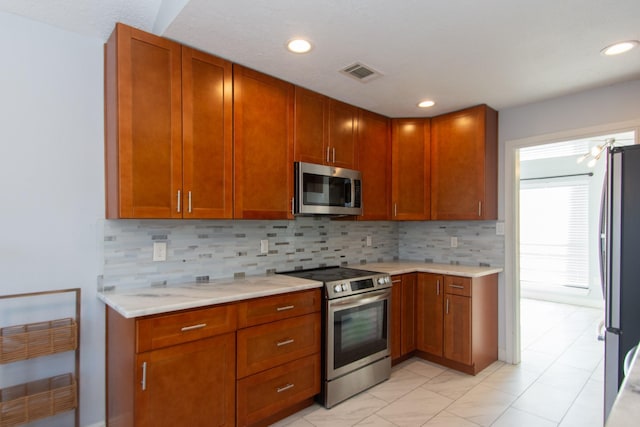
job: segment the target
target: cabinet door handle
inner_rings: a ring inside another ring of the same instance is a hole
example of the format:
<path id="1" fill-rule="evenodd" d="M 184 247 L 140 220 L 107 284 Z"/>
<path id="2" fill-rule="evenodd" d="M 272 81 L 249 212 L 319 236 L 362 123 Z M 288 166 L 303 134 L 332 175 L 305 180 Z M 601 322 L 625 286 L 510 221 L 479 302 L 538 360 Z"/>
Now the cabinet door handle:
<path id="1" fill-rule="evenodd" d="M 282 387 L 276 388 L 276 392 L 279 393 L 283 392 L 290 389 L 294 387 L 294 384 L 292 383 L 290 383 Z"/>
<path id="2" fill-rule="evenodd" d="M 449 314 L 449 298 L 446 298 L 446 314 Z"/>
<path id="3" fill-rule="evenodd" d="M 277 307 L 276 309 L 278 312 L 283 311 L 290 310 L 294 308 L 296 306 L 292 305 L 287 305 L 289 306 L 285 306 Z"/>
<path id="4" fill-rule="evenodd" d="M 147 366 L 147 362 L 143 362 L 142 367 L 142 374 L 141 387 L 142 391 L 145 391 L 146 389 L 146 380 Z"/>
<path id="5" fill-rule="evenodd" d="M 439 280 L 437 280 L 436 295 L 440 295 L 440 284 Z"/>
<path id="6" fill-rule="evenodd" d="M 464 289 L 464 286 L 460 285 L 449 284 L 451 285 L 448 285 L 452 288 L 459 289 Z"/>
<path id="7" fill-rule="evenodd" d="M 478 217 L 481 217 L 482 215 L 482 201 L 479 201 L 478 204 Z"/>
<path id="8" fill-rule="evenodd" d="M 394 203 L 394 217 L 397 217 L 397 203 Z"/>
<path id="9" fill-rule="evenodd" d="M 326 159 L 326 163 L 329 163 L 330 161 L 330 147 L 327 146 Z"/>
<path id="10" fill-rule="evenodd" d="M 177 212 L 180 213 L 181 211 L 181 192 L 182 191 L 178 190 L 177 195 Z"/>
<path id="11" fill-rule="evenodd" d="M 201 329 L 207 326 L 207 324 L 205 323 L 200 323 L 202 324 L 198 324 L 190 326 L 182 327 L 181 330 L 183 332 L 194 330 Z"/>
<path id="12" fill-rule="evenodd" d="M 337 162 L 336 161 L 336 150 L 334 146 L 332 150 L 333 152 L 333 163 Z"/>
<path id="13" fill-rule="evenodd" d="M 190 190 L 188 193 L 188 213 L 191 213 L 192 211 L 192 194 Z"/>
<path id="14" fill-rule="evenodd" d="M 287 345 L 294 343 L 294 339 L 287 339 L 287 340 L 279 342 L 276 343 L 276 346 L 279 347 Z"/>

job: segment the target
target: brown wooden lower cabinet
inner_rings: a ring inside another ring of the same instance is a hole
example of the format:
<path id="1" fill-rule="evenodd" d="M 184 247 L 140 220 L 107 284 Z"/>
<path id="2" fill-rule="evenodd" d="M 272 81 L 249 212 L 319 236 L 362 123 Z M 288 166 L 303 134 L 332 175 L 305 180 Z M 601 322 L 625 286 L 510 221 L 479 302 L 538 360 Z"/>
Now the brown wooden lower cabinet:
<path id="1" fill-rule="evenodd" d="M 125 318 L 108 306 L 106 310 L 107 338 L 107 423 L 108 427 L 219 426 L 249 426 L 268 425 L 313 403 L 313 397 L 320 392 L 320 289 L 305 291 L 138 318 Z"/>
<path id="2" fill-rule="evenodd" d="M 137 365 L 143 367 L 137 371 L 136 384 L 144 384 L 136 389 L 136 426 L 158 427 L 163 426 L 172 427 L 178 424 L 192 426 L 233 426 L 235 417 L 235 401 L 233 397 L 235 390 L 235 333 L 228 333 L 223 335 L 139 354 L 136 359 Z"/>
<path id="3" fill-rule="evenodd" d="M 443 332 L 444 334 L 443 316 L 444 308 L 443 304 L 444 298 L 444 276 L 439 274 L 419 273 L 417 282 L 416 293 L 416 323 L 417 349 L 431 354 L 437 356 L 443 356 Z"/>
<path id="4" fill-rule="evenodd" d="M 416 283 L 417 273 L 407 273 L 409 274 L 393 275 L 392 280 L 391 338 L 391 355 L 393 363 L 397 363 L 411 356 L 416 349 Z"/>
<path id="5" fill-rule="evenodd" d="M 417 289 L 417 336 L 417 354 L 425 359 L 474 375 L 498 359 L 497 274 L 473 278 L 425 273 L 419 273 Z"/>
<path id="6" fill-rule="evenodd" d="M 237 384 L 237 426 L 262 425 L 268 425 L 271 416 L 297 404 L 311 398 L 320 392 L 320 353 L 314 354 L 239 380 Z"/>
<path id="7" fill-rule="evenodd" d="M 207 308 L 190 310 L 170 314 L 128 319 L 108 307 L 106 311 L 107 339 L 107 426 L 112 427 L 147 427 L 184 425 L 195 426 L 235 426 L 236 308 L 232 303 Z"/>

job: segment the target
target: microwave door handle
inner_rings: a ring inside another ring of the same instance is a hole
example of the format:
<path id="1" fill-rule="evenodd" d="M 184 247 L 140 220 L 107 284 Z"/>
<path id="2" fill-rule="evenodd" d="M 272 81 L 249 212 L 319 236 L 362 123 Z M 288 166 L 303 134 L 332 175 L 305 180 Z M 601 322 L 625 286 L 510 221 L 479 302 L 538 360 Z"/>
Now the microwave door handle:
<path id="1" fill-rule="evenodd" d="M 351 184 L 351 180 L 348 180 L 345 184 L 345 205 L 350 205 L 354 199 L 354 193 L 353 195 L 354 190 L 354 186 Z"/>

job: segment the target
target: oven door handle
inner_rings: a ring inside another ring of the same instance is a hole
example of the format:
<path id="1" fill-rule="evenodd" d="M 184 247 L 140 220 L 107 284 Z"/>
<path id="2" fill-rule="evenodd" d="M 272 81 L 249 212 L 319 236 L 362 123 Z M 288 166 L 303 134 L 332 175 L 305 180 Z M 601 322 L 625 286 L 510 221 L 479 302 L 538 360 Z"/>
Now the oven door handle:
<path id="1" fill-rule="evenodd" d="M 391 290 L 385 290 L 369 293 L 371 294 L 363 294 L 347 297 L 341 299 L 335 300 L 330 300 L 329 305 L 332 308 L 347 309 L 377 301 L 388 299 L 391 295 Z M 366 295 L 366 297 L 362 296 Z"/>

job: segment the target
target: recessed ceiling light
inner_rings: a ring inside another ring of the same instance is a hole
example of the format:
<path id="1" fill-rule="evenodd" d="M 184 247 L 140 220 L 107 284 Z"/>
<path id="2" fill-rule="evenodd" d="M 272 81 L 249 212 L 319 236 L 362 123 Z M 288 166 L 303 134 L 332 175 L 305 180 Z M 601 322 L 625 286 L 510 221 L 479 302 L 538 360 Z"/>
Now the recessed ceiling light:
<path id="1" fill-rule="evenodd" d="M 418 103 L 418 107 L 423 108 L 427 108 L 431 107 L 435 105 L 435 102 L 431 100 L 425 100 Z"/>
<path id="2" fill-rule="evenodd" d="M 610 45 L 601 50 L 601 53 L 608 56 L 617 55 L 629 51 L 635 47 L 640 43 L 636 40 L 629 40 Z"/>
<path id="3" fill-rule="evenodd" d="M 302 39 L 291 39 L 287 44 L 287 49 L 294 53 L 306 53 L 310 51 L 312 47 L 311 43 L 309 41 Z"/>

